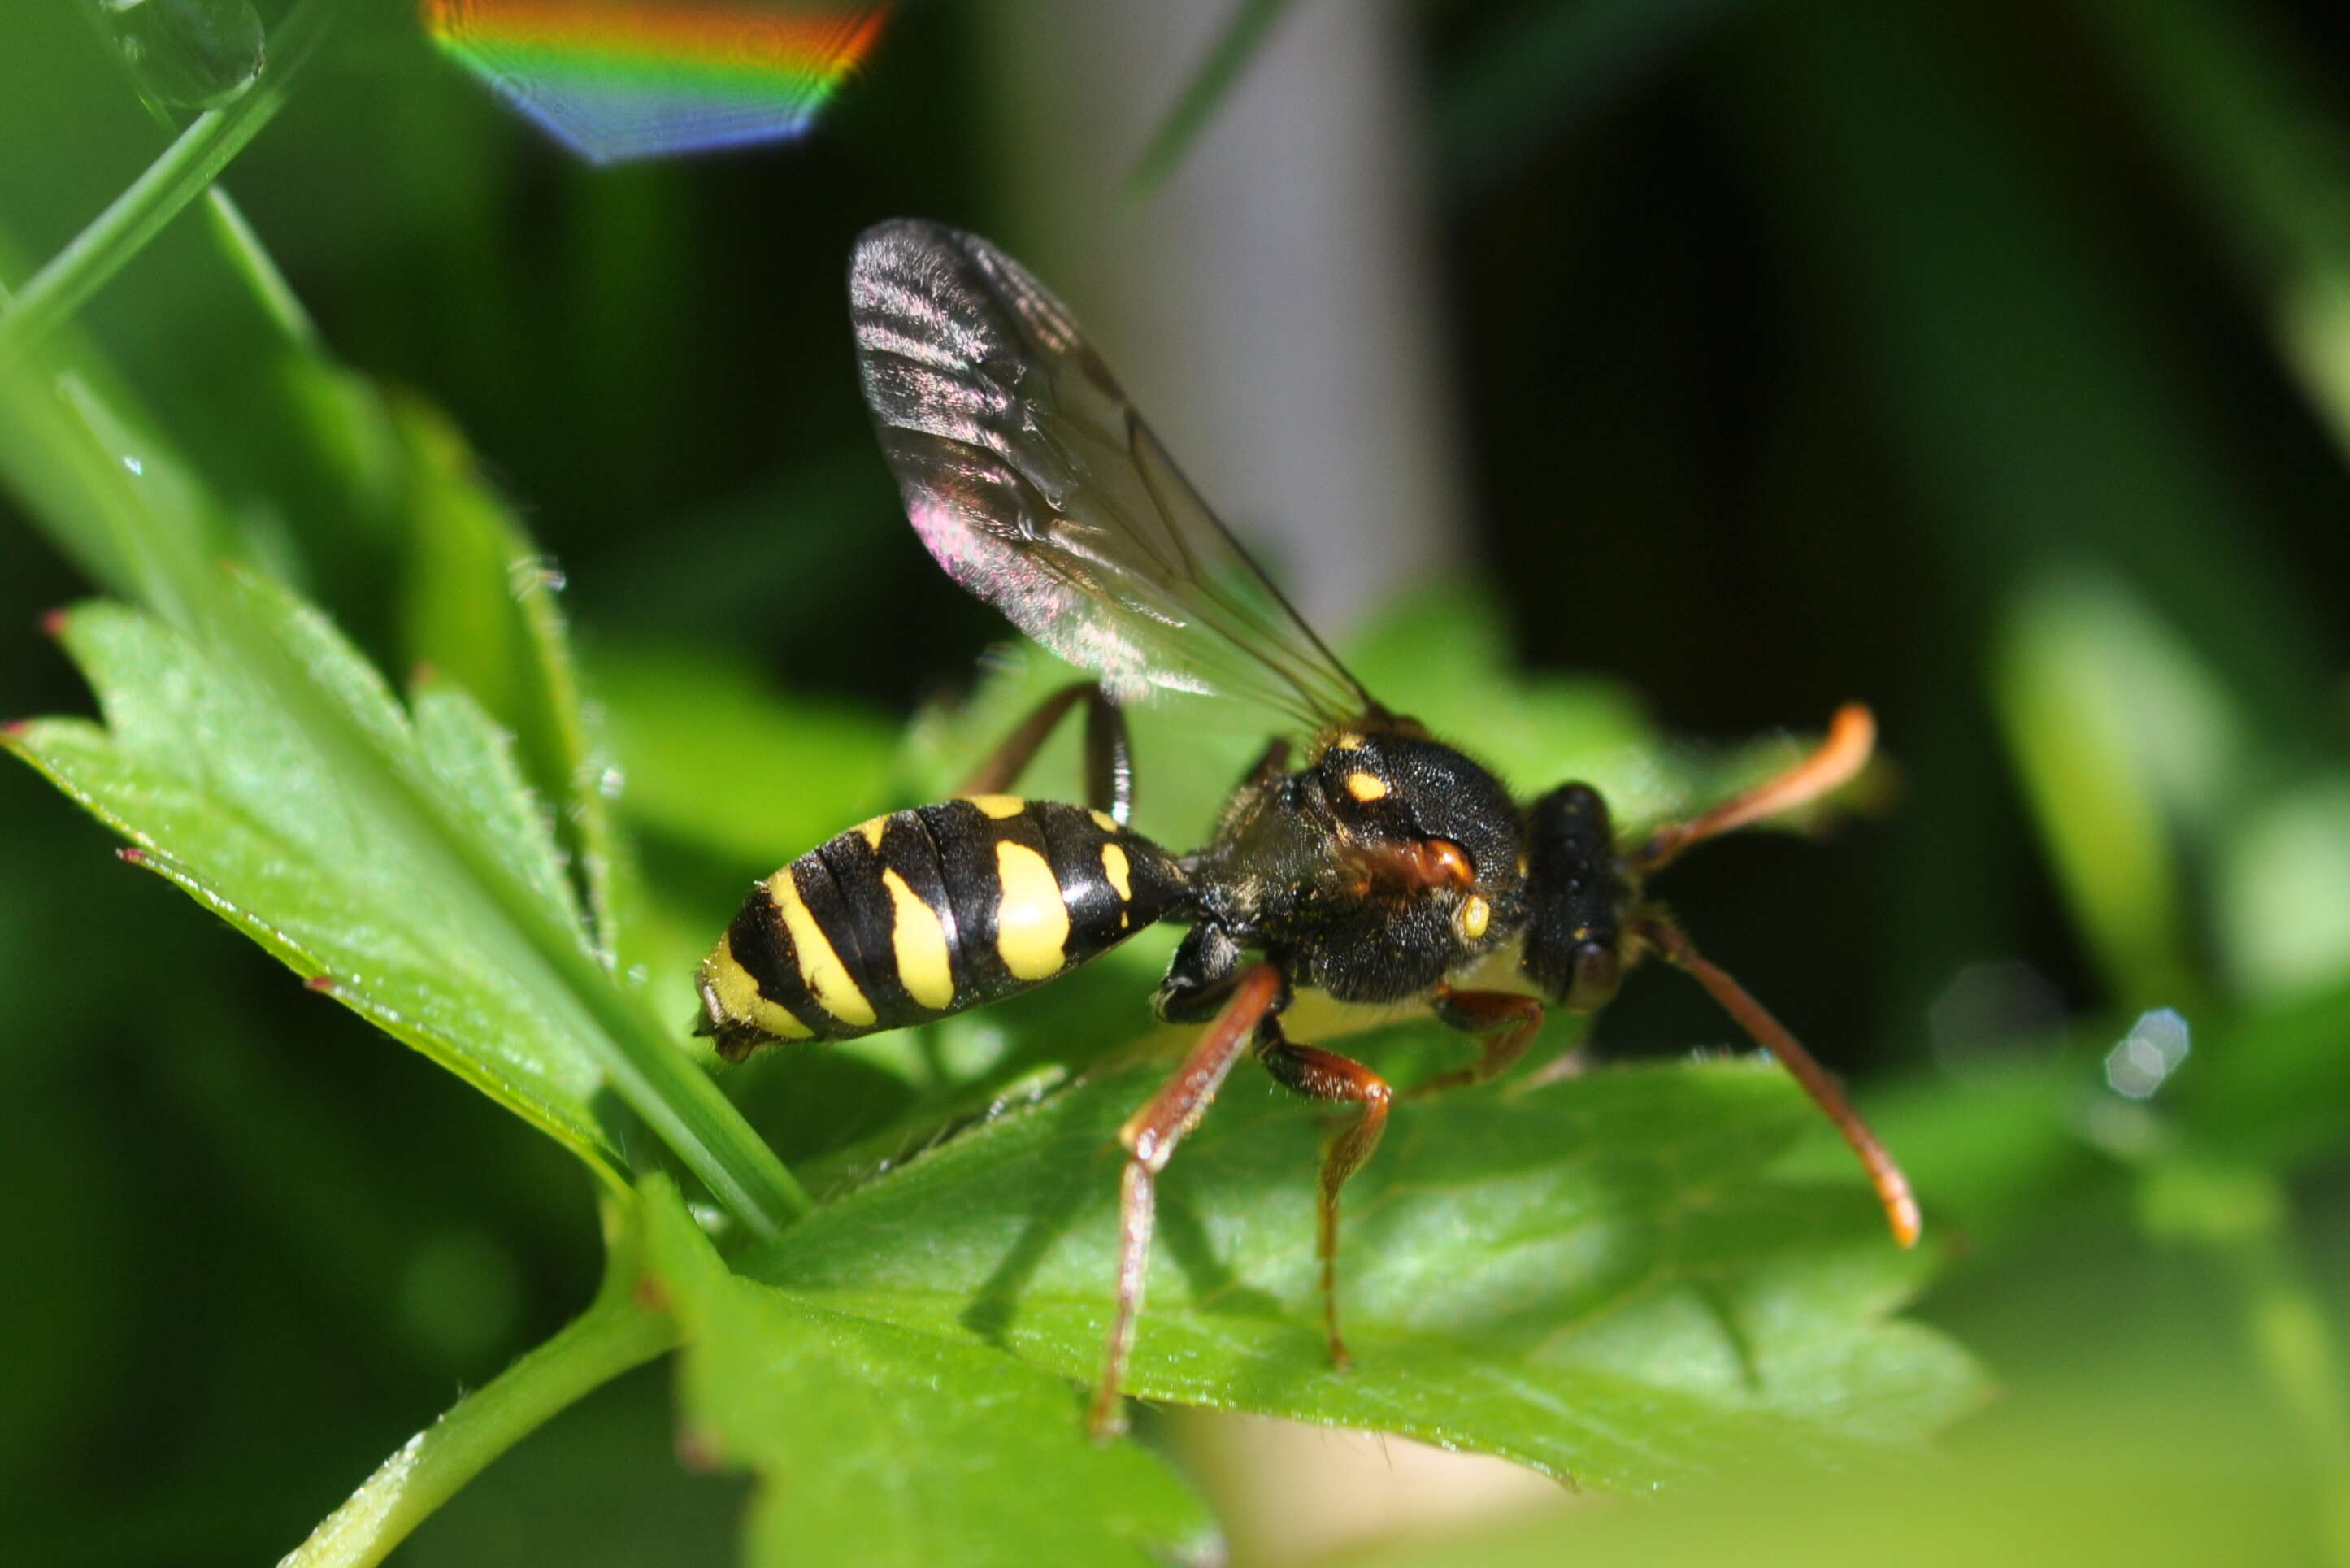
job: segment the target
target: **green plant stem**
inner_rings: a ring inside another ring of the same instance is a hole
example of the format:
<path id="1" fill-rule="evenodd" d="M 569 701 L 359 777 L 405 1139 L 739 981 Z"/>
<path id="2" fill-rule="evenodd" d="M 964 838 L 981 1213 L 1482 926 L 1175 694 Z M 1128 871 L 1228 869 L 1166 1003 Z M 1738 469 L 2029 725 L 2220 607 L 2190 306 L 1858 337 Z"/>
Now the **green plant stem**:
<path id="1" fill-rule="evenodd" d="M 1287 0 L 1240 0 L 1202 62 L 1155 132 L 1129 178 L 1129 191 L 1144 194 L 1159 186 L 1172 171 L 1254 57 L 1287 6 Z"/>
<path id="2" fill-rule="evenodd" d="M 286 102 L 290 84 L 348 0 L 301 0 L 278 31 L 269 63 L 249 88 L 234 103 L 199 115 L 149 168 L 26 283 L 0 318 L 0 363 L 5 363 L 66 321 L 192 202 L 198 197 Z"/>
<path id="3" fill-rule="evenodd" d="M 414 1528 L 509 1449 L 558 1412 L 611 1379 L 674 1347 L 679 1334 L 673 1319 L 637 1304 L 632 1268 L 614 1268 L 595 1304 L 552 1338 L 522 1356 L 486 1386 L 465 1397 L 384 1461 L 375 1473 L 279 1564 L 279 1568 L 361 1568 L 381 1562 Z"/>

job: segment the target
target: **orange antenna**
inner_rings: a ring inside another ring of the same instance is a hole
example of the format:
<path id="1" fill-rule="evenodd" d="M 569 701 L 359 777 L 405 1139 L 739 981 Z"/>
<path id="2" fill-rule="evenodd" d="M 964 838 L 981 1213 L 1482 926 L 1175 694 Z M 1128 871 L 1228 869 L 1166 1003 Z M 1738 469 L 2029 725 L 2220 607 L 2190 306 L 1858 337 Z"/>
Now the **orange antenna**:
<path id="1" fill-rule="evenodd" d="M 1687 822 L 1668 824 L 1659 828 L 1647 844 L 1627 857 L 1634 870 L 1644 873 L 1661 867 L 1692 845 L 1800 806 L 1835 791 L 1858 774 L 1874 752 L 1876 723 L 1867 707 L 1853 702 L 1841 707 L 1831 719 L 1826 737 L 1814 751 L 1780 774 Z"/>

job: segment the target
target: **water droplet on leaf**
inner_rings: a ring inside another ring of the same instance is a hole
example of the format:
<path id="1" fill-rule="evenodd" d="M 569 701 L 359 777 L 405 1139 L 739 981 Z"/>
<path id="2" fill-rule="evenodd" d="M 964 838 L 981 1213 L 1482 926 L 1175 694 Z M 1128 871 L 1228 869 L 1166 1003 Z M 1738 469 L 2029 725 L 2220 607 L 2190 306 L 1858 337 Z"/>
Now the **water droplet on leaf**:
<path id="1" fill-rule="evenodd" d="M 179 108 L 207 109 L 223 107 L 246 91 L 261 71 L 265 57 L 265 30 L 250 0 L 98 0 L 143 92 L 161 103 Z"/>

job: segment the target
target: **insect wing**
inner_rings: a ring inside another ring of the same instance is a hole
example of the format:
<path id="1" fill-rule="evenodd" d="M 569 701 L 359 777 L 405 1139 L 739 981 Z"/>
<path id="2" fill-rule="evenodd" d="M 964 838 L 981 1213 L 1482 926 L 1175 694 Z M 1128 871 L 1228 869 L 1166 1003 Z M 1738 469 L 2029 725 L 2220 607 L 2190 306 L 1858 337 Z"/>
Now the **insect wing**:
<path id="1" fill-rule="evenodd" d="M 1377 709 L 1184 479 L 1067 312 L 1025 269 L 983 239 L 932 223 L 901 219 L 867 230 L 851 253 L 850 301 L 865 394 L 916 531 L 951 576 L 1055 654 L 1097 674 L 1116 701 L 1132 701 L 1151 687 L 1254 699 L 1319 727 Z"/>

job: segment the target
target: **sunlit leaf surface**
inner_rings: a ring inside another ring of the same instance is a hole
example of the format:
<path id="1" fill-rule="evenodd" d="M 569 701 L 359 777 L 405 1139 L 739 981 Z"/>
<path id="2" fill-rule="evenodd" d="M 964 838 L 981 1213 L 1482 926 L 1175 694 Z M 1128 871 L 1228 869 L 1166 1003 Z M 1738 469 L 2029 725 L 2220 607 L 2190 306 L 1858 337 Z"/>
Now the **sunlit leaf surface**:
<path id="1" fill-rule="evenodd" d="M 762 1479 L 748 1526 L 749 1563 L 810 1568 L 929 1568 L 930 1564 L 1148 1563 L 1213 1538 L 1197 1502 L 1156 1459 L 1132 1444 L 1097 1448 L 1079 1430 L 1072 1391 L 1051 1373 L 1019 1365 L 968 1337 L 942 1336 L 846 1312 L 729 1273 L 665 1186 L 655 1187 L 648 1202 L 652 1262 L 686 1334 L 681 1386 L 683 1444 L 701 1459 L 750 1466 Z"/>
<path id="2" fill-rule="evenodd" d="M 1773 1177 L 1773 1163 L 1812 1128 L 1813 1114 L 1791 1084 L 1767 1064 L 1724 1064 L 1603 1071 L 1518 1095 L 1492 1089 L 1399 1109 L 1380 1154 L 1349 1188 L 1341 1298 L 1357 1367 L 1340 1376 L 1326 1361 L 1315 1289 L 1314 1188 L 1322 1119 L 1244 1067 L 1162 1179 L 1159 1244 L 1130 1386 L 1139 1395 L 1388 1430 L 1503 1454 L 1586 1486 L 1638 1491 L 1739 1465 L 1757 1451 L 1849 1462 L 1876 1447 L 1910 1448 L 1982 1396 L 1972 1364 L 1939 1334 L 1891 1317 L 1921 1282 L 1923 1262 L 1893 1248 L 1858 1178 L 1809 1185 Z M 1105 1070 L 1062 1094 L 971 1131 L 826 1209 L 750 1262 L 750 1272 L 802 1311 L 846 1314 L 966 1345 L 993 1345 L 1072 1380 L 1094 1376 L 1110 1307 L 1117 1179 L 1114 1130 L 1165 1068 L 1148 1061 Z"/>
<path id="3" fill-rule="evenodd" d="M 396 820 L 345 790 L 326 744 L 290 716 L 251 673 L 138 612 L 100 603 L 70 613 L 62 636 L 97 689 L 107 722 L 36 720 L 11 742 L 77 800 L 133 838 L 139 857 L 314 981 L 617 1175 L 623 1162 L 603 1115 L 591 1103 L 604 1077 L 567 1005 L 522 984 L 500 958 L 509 944 Z M 323 621 L 258 582 L 245 582 L 241 595 L 271 636 L 368 732 L 475 820 L 509 870 L 565 920 L 577 925 L 577 905 L 541 806 L 523 790 L 505 740 L 463 693 L 448 688 L 422 697 L 412 718 Z"/>

